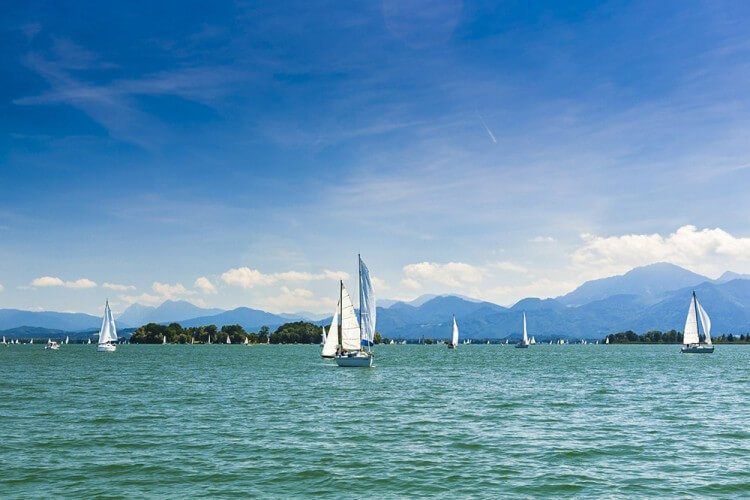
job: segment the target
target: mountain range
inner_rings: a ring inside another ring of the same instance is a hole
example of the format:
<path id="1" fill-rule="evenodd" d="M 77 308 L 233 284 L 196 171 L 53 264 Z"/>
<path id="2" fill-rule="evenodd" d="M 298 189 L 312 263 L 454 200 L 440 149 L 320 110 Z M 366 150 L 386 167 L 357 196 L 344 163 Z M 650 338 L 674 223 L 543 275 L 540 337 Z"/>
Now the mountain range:
<path id="1" fill-rule="evenodd" d="M 521 336 L 522 312 L 526 310 L 529 334 L 540 340 L 562 338 L 600 338 L 607 334 L 630 329 L 636 331 L 683 329 L 691 291 L 695 290 L 712 319 L 714 333 L 750 333 L 750 276 L 729 272 L 714 280 L 669 263 L 659 263 L 636 268 L 622 275 L 589 281 L 567 294 L 553 299 L 525 298 L 510 307 L 453 295 L 424 295 L 410 302 L 381 300 L 377 309 L 377 329 L 384 336 L 395 338 L 446 338 L 450 331 L 451 317 L 455 313 L 463 338 L 515 339 Z M 240 324 L 249 331 L 256 331 L 264 325 L 273 329 L 286 322 L 301 319 L 315 320 L 318 324 L 327 324 L 330 320 L 306 314 L 275 314 L 245 307 L 228 310 L 202 308 L 185 301 L 167 301 L 157 307 L 132 305 L 118 317 L 119 328 L 136 327 L 148 322 L 167 323 L 175 321 L 185 326 Z M 35 312 L 0 308 L 0 333 L 13 335 L 7 330 L 20 327 L 34 327 L 65 331 L 80 331 L 98 329 L 101 318 L 79 313 Z"/>

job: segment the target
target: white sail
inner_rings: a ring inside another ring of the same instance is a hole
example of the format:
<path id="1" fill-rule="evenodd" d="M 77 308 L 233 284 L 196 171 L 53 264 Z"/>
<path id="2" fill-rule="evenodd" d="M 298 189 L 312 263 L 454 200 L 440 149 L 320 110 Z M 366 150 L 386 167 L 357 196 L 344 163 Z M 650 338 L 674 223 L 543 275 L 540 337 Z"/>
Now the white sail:
<path id="1" fill-rule="evenodd" d="M 361 342 L 362 346 L 370 346 L 374 343 L 374 339 L 376 322 L 376 303 L 369 271 L 360 256 L 359 261 L 360 297 L 360 313 L 361 335 Z"/>
<path id="2" fill-rule="evenodd" d="M 69 342 L 69 336 L 66 336 L 65 343 L 66 344 L 70 343 Z"/>
<path id="3" fill-rule="evenodd" d="M 525 344 L 529 344 L 529 341 L 527 333 L 527 325 L 525 311 L 523 313 L 523 336 L 522 343 Z"/>
<path id="4" fill-rule="evenodd" d="M 346 350 L 359 350 L 361 345 L 361 338 L 359 325 L 354 308 L 347 290 L 342 282 L 341 287 L 342 307 L 341 315 L 342 313 L 341 323 L 342 347 Z"/>
<path id="5" fill-rule="evenodd" d="M 322 351 L 321 355 L 327 357 L 332 357 L 335 355 L 338 344 L 338 338 L 339 334 L 338 327 L 340 301 L 333 315 L 331 324 L 328 331 Z"/>
<path id="6" fill-rule="evenodd" d="M 166 336 L 164 334 L 163 336 L 163 340 L 162 344 L 167 344 Z"/>
<path id="7" fill-rule="evenodd" d="M 111 310 L 107 301 L 105 304 L 105 309 L 101 328 L 99 334 L 98 344 L 106 344 L 110 342 L 116 342 L 117 338 L 116 329 L 114 332 L 113 329 L 115 324 L 112 315 Z"/>
<path id="8" fill-rule="evenodd" d="M 226 344 L 231 344 L 231 339 L 229 333 L 227 336 Z"/>
<path id="9" fill-rule="evenodd" d="M 692 344 L 699 344 L 699 339 L 697 317 L 695 305 L 696 301 L 694 295 L 690 300 L 690 305 L 685 324 L 683 336 L 683 344 L 687 345 Z"/>
<path id="10" fill-rule="evenodd" d="M 710 318 L 707 313 L 702 306 L 696 299 L 696 302 L 698 309 L 699 316 L 702 324 L 705 338 L 705 343 L 711 346 L 712 342 L 710 334 L 711 328 L 711 322 Z"/>
<path id="11" fill-rule="evenodd" d="M 455 318 L 455 316 L 453 316 L 453 321 L 452 338 L 451 343 L 455 346 L 459 345 L 458 344 L 459 336 L 459 331 Z"/>
<path id="12" fill-rule="evenodd" d="M 530 340 L 530 344 L 536 344 L 535 338 L 533 335 Z"/>

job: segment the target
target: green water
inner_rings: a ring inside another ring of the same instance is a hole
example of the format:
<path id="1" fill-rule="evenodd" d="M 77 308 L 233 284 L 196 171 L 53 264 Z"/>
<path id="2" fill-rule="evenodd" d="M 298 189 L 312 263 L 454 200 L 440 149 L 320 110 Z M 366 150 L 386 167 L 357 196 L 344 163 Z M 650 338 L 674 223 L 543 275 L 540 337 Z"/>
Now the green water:
<path id="1" fill-rule="evenodd" d="M 116 496 L 201 497 L 245 496 L 284 497 L 319 494 L 342 497 L 455 496 L 540 496 L 733 497 L 750 495 L 750 372 L 747 347 L 719 345 L 714 355 L 681 355 L 678 346 L 537 345 L 524 350 L 498 345 L 461 345 L 453 352 L 442 346 L 377 346 L 374 369 L 343 369 L 320 359 L 317 346 L 120 345 L 116 353 L 97 353 L 95 347 L 66 345 L 56 352 L 34 345 L 0 347 L 0 494 L 3 498 Z"/>

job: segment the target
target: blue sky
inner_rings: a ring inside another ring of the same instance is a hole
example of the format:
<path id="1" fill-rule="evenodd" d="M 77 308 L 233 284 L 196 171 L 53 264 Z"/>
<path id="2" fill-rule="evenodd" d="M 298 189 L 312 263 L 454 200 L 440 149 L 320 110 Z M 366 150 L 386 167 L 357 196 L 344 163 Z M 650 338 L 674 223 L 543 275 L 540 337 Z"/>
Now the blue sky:
<path id="1" fill-rule="evenodd" d="M 378 296 L 407 299 L 426 293 L 463 293 L 506 305 L 526 296 L 557 296 L 582 282 L 664 259 L 714 277 L 727 269 L 750 273 L 749 183 L 750 179 L 750 6 L 744 2 L 487 2 L 387 1 L 379 2 L 258 2 L 131 2 L 115 6 L 98 2 L 24 2 L 6 7 L 0 23 L 0 307 L 97 312 L 108 295 L 117 313 L 132 303 L 157 304 L 168 297 L 226 309 L 243 305 L 278 312 L 327 311 L 334 306 L 336 278 L 347 276 L 351 288 L 359 251 L 375 276 Z"/>

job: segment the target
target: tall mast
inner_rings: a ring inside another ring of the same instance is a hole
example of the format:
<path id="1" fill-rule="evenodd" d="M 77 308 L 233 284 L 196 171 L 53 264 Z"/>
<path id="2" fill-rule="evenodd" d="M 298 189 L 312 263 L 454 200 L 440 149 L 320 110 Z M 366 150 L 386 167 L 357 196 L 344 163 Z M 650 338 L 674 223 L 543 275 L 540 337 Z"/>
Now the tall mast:
<path id="1" fill-rule="evenodd" d="M 695 312 L 696 329 L 698 334 L 698 343 L 700 344 L 701 339 L 700 336 L 700 322 L 698 318 L 699 314 L 699 312 L 697 306 L 697 300 L 696 295 L 694 290 L 693 293 L 693 305 Z"/>
<path id="2" fill-rule="evenodd" d="M 362 255 L 358 254 L 358 279 L 359 303 L 359 314 L 358 318 L 360 335 L 360 351 L 363 350 L 362 341 L 362 309 L 363 303 L 362 286 L 361 263 L 361 256 Z"/>
<path id="3" fill-rule="evenodd" d="M 340 308 L 339 315 L 341 319 L 341 327 L 338 328 L 339 345 L 343 351 L 343 292 L 343 282 L 344 281 L 340 280 L 340 299 L 339 304 Z"/>

